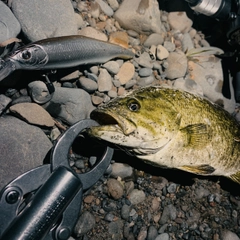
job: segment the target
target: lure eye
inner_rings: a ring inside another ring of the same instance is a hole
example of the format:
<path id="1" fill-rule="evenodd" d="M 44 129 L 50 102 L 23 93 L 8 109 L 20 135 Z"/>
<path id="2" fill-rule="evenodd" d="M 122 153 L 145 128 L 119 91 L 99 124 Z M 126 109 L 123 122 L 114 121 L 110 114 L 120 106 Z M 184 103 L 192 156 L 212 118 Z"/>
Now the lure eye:
<path id="1" fill-rule="evenodd" d="M 29 60 L 31 58 L 31 54 L 28 50 L 24 50 L 26 51 L 23 51 L 22 56 L 23 59 L 25 60 Z"/>
<path id="2" fill-rule="evenodd" d="M 128 106 L 129 110 L 135 112 L 137 112 L 140 108 L 140 104 L 135 100 L 131 100 L 130 102 L 129 100 Z"/>

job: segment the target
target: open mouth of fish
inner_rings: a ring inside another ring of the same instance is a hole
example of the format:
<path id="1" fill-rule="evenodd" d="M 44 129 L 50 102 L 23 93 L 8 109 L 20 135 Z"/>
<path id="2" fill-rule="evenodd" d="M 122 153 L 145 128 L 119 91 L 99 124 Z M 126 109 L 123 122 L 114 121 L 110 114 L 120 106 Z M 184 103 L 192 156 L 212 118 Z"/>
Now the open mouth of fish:
<path id="1" fill-rule="evenodd" d="M 136 130 L 136 126 L 131 120 L 127 120 L 127 119 L 119 115 L 114 114 L 110 112 L 107 112 L 107 113 L 100 110 L 96 110 L 91 113 L 91 118 L 99 123 L 102 126 L 95 127 L 99 129 L 97 130 L 104 131 L 116 131 L 125 135 L 128 135 L 132 133 Z"/>

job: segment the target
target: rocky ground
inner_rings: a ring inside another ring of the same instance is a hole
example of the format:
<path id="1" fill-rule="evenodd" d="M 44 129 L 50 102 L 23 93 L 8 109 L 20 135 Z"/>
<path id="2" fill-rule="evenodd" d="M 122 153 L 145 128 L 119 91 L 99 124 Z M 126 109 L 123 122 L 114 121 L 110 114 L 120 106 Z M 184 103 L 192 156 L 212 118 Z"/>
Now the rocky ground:
<path id="1" fill-rule="evenodd" d="M 239 119 L 238 106 L 234 98 L 231 81 L 225 80 L 220 59 L 215 56 L 223 52 L 219 47 L 223 44 L 214 40 L 214 33 L 224 29 L 209 19 L 203 28 L 197 21 L 198 19 L 184 1 L 107 0 L 83 1 L 78 0 L 30 1 L 25 0 L 0 1 L 0 53 L 1 57 L 22 44 L 50 37 L 78 34 L 118 44 L 135 52 L 135 57 L 129 60 L 115 59 L 103 64 L 82 66 L 73 69 L 61 70 L 48 76 L 55 86 L 55 91 L 51 99 L 40 71 L 16 71 L 0 83 L 0 150 L 1 154 L 0 183 L 1 188 L 8 182 L 21 173 L 41 164 L 59 135 L 75 122 L 89 117 L 90 112 L 99 105 L 136 88 L 151 85 L 168 85 L 202 95 L 219 105 Z M 224 178 L 204 178 L 174 170 L 168 170 L 152 167 L 118 150 L 114 154 L 112 163 L 108 172 L 94 187 L 85 193 L 81 215 L 71 238 L 78 239 L 129 239 L 166 240 L 175 239 L 198 240 L 202 239 L 221 240 L 237 240 L 240 236 L 240 222 L 239 215 L 240 201 L 238 185 Z M 86 164 L 74 148 L 69 162 L 78 171 L 82 171 Z M 211 28 L 210 35 L 206 36 L 201 30 L 206 30 L 207 26 Z M 208 21 L 213 25 L 208 26 Z"/>

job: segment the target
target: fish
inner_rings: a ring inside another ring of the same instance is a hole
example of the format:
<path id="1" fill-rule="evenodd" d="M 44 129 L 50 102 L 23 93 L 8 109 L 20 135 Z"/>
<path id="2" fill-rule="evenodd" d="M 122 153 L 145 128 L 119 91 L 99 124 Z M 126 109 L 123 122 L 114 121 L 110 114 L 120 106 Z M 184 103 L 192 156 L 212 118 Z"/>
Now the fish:
<path id="1" fill-rule="evenodd" d="M 8 54 L 1 59 L 0 68 L 0 81 L 7 77 L 11 73 L 16 70 L 39 70 L 58 69 L 74 67 L 85 64 L 97 64 L 104 63 L 114 58 L 130 59 L 134 57 L 134 53 L 130 50 L 122 47 L 118 45 L 103 41 L 92 38 L 79 35 L 72 35 L 70 36 L 66 36 L 43 39 L 26 45 Z"/>
<path id="2" fill-rule="evenodd" d="M 90 117 L 101 125 L 92 127 L 87 130 L 89 136 L 110 143 L 132 155 L 154 166 L 165 168 L 177 169 L 200 175 L 210 176 L 211 175 L 227 177 L 240 184 L 240 135 L 239 124 L 235 118 L 219 106 L 211 102 L 202 96 L 188 92 L 183 90 L 160 86 L 149 86 L 140 88 L 132 91 L 123 96 L 118 97 L 105 104 L 100 106 L 91 112 Z"/>

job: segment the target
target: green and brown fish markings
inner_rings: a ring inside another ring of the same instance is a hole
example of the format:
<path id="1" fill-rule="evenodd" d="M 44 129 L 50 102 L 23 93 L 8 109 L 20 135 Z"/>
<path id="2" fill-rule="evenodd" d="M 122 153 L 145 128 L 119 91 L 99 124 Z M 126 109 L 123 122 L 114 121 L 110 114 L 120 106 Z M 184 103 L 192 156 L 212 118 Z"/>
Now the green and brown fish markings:
<path id="1" fill-rule="evenodd" d="M 236 182 L 240 183 L 240 132 L 238 122 L 228 113 L 218 106 L 210 102 L 204 98 L 181 90 L 159 87 L 161 86 L 152 86 L 135 90 L 122 97 L 115 98 L 105 105 L 99 107 L 91 113 L 91 118 L 97 121 L 102 125 L 90 128 L 88 132 L 92 136 L 115 144 L 129 153 L 154 165 L 170 168 L 176 168 L 196 174 L 205 175 L 216 175 L 229 177 Z"/>

